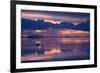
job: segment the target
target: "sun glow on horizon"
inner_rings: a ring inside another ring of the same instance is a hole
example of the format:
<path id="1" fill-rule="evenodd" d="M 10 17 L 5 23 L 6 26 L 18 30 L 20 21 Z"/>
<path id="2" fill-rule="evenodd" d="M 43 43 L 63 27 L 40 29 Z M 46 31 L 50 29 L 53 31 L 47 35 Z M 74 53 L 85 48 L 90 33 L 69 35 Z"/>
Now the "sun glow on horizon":
<path id="1" fill-rule="evenodd" d="M 45 32 L 45 30 L 34 30 L 34 32 L 38 33 Z"/>
<path id="2" fill-rule="evenodd" d="M 58 21 L 48 20 L 44 20 L 44 22 L 49 22 L 53 24 L 59 24 L 63 21 Z"/>

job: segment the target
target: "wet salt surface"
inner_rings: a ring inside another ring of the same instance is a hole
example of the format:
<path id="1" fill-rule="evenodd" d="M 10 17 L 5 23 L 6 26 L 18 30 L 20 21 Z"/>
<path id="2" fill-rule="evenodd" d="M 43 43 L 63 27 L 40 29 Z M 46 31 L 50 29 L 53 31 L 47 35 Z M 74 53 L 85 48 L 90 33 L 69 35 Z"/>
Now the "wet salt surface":
<path id="1" fill-rule="evenodd" d="M 23 63 L 28 62 L 38 62 L 53 61 L 61 61 L 76 60 L 85 60 L 90 58 L 90 42 L 89 37 L 86 37 L 90 34 L 89 33 L 85 33 L 83 34 L 85 35 L 80 35 L 84 33 L 83 32 L 78 33 L 74 33 L 73 31 L 72 35 L 70 32 L 68 35 L 68 30 L 66 34 L 60 34 L 60 36 L 74 36 L 79 35 L 76 37 L 72 37 L 54 38 L 49 36 L 55 34 L 53 33 L 55 32 L 48 32 L 49 31 L 45 32 L 42 32 L 41 35 L 43 36 L 47 35 L 47 33 L 49 34 L 48 36 L 50 37 L 48 38 L 26 38 L 28 37 L 22 38 L 21 58 L 21 62 Z M 38 48 L 38 46 L 36 44 L 37 41 L 41 42 L 40 43 L 40 48 Z M 32 33 L 28 33 L 29 32 L 22 34 L 24 35 L 30 35 Z M 37 34 L 34 32 L 33 31 L 32 34 Z M 39 36 L 40 33 L 38 33 Z M 54 31 L 56 32 L 58 31 Z M 57 34 L 56 36 L 58 36 Z"/>

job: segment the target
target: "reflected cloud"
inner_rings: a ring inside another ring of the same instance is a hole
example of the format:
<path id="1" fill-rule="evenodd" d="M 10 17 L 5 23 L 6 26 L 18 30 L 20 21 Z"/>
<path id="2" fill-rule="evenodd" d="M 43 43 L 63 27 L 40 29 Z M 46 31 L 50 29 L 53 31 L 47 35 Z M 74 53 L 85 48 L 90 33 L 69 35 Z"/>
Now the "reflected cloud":
<path id="1" fill-rule="evenodd" d="M 39 56 L 31 55 L 27 55 L 29 56 L 24 56 L 20 59 L 23 61 L 34 61 L 45 60 L 49 60 L 53 57 L 51 56 L 46 56 L 40 55 L 42 56 L 38 55 Z M 32 58 L 32 56 L 33 56 L 33 57 Z"/>
<path id="2" fill-rule="evenodd" d="M 50 55 L 55 54 L 62 53 L 61 49 L 59 48 L 51 48 L 51 50 L 49 51 L 45 51 L 44 54 L 46 55 Z"/>
<path id="3" fill-rule="evenodd" d="M 49 51 L 47 51 L 43 54 L 36 54 L 38 53 L 34 54 L 31 54 L 26 56 L 22 56 L 21 59 L 22 62 L 25 62 L 34 61 L 32 62 L 37 61 L 41 61 L 44 60 L 42 61 L 56 60 L 56 59 L 60 60 L 64 58 L 67 60 L 71 60 L 70 59 L 74 60 L 75 56 L 77 61 L 77 58 L 81 58 L 84 57 L 89 58 L 89 53 L 85 51 L 81 51 L 79 48 L 75 48 L 71 51 L 61 52 L 60 48 L 59 50 L 54 50 L 56 49 Z"/>
<path id="4" fill-rule="evenodd" d="M 65 35 L 70 34 L 89 34 L 89 32 L 87 31 L 75 30 L 61 30 L 63 31 L 59 31 L 59 33 L 63 34 L 67 34 Z"/>
<path id="5" fill-rule="evenodd" d="M 60 39 L 62 43 L 84 43 L 89 42 L 89 38 L 84 38 L 86 39 L 82 38 L 63 38 L 61 39 Z"/>
<path id="6" fill-rule="evenodd" d="M 24 30 L 22 31 L 22 35 L 23 37 L 21 39 L 22 41 L 21 46 L 22 44 L 21 49 L 23 53 L 24 51 L 24 56 L 22 52 L 21 61 L 23 62 L 27 62 L 31 61 L 35 62 L 40 61 L 38 62 L 47 61 L 54 61 L 63 60 L 61 61 L 68 60 L 83 60 L 83 59 L 85 60 L 90 58 L 90 43 L 89 45 L 90 41 L 90 32 L 86 31 L 76 30 L 60 29 L 50 29 L 46 30 Z M 34 35 L 43 36 L 43 38 L 41 37 L 36 39 L 36 38 L 30 38 L 28 37 L 27 39 L 27 36 L 31 36 L 32 37 L 36 36 Z M 37 44 L 41 46 L 39 49 L 37 46 Z M 23 38 L 24 37 L 26 38 Z M 37 42 L 38 41 L 40 42 Z"/>

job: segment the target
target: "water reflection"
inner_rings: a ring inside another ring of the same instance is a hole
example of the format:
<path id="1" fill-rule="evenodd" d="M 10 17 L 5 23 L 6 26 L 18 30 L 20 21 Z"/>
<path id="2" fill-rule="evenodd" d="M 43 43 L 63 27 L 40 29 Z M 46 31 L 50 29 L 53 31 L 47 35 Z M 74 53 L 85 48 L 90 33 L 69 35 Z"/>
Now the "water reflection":
<path id="1" fill-rule="evenodd" d="M 90 47 L 89 32 L 84 31 L 68 30 L 44 30 L 46 31 L 42 30 L 37 30 L 33 31 L 33 30 L 25 32 L 26 30 L 22 32 L 22 46 L 21 53 L 22 57 L 20 58 L 22 58 L 22 62 L 36 62 L 51 61 L 55 61 L 70 60 L 85 60 L 90 58 Z M 61 33 L 62 31 L 63 33 L 63 34 Z M 66 35 L 65 33 L 66 31 Z"/>

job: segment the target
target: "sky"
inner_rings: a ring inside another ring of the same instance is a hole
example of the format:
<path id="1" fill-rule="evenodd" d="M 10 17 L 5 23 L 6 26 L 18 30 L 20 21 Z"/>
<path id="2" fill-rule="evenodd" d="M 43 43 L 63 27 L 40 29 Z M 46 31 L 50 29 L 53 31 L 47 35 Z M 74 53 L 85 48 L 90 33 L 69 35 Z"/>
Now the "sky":
<path id="1" fill-rule="evenodd" d="M 90 14 L 88 13 L 83 13 L 69 12 L 62 12 L 48 11 L 43 11 L 29 10 L 22 10 L 21 13 L 21 18 L 27 19 L 30 20 L 36 20 L 34 21 L 40 20 L 44 20 L 45 22 L 49 22 L 55 24 L 60 24 L 62 22 L 69 22 L 75 25 L 77 25 L 83 22 L 85 22 L 90 19 Z"/>

